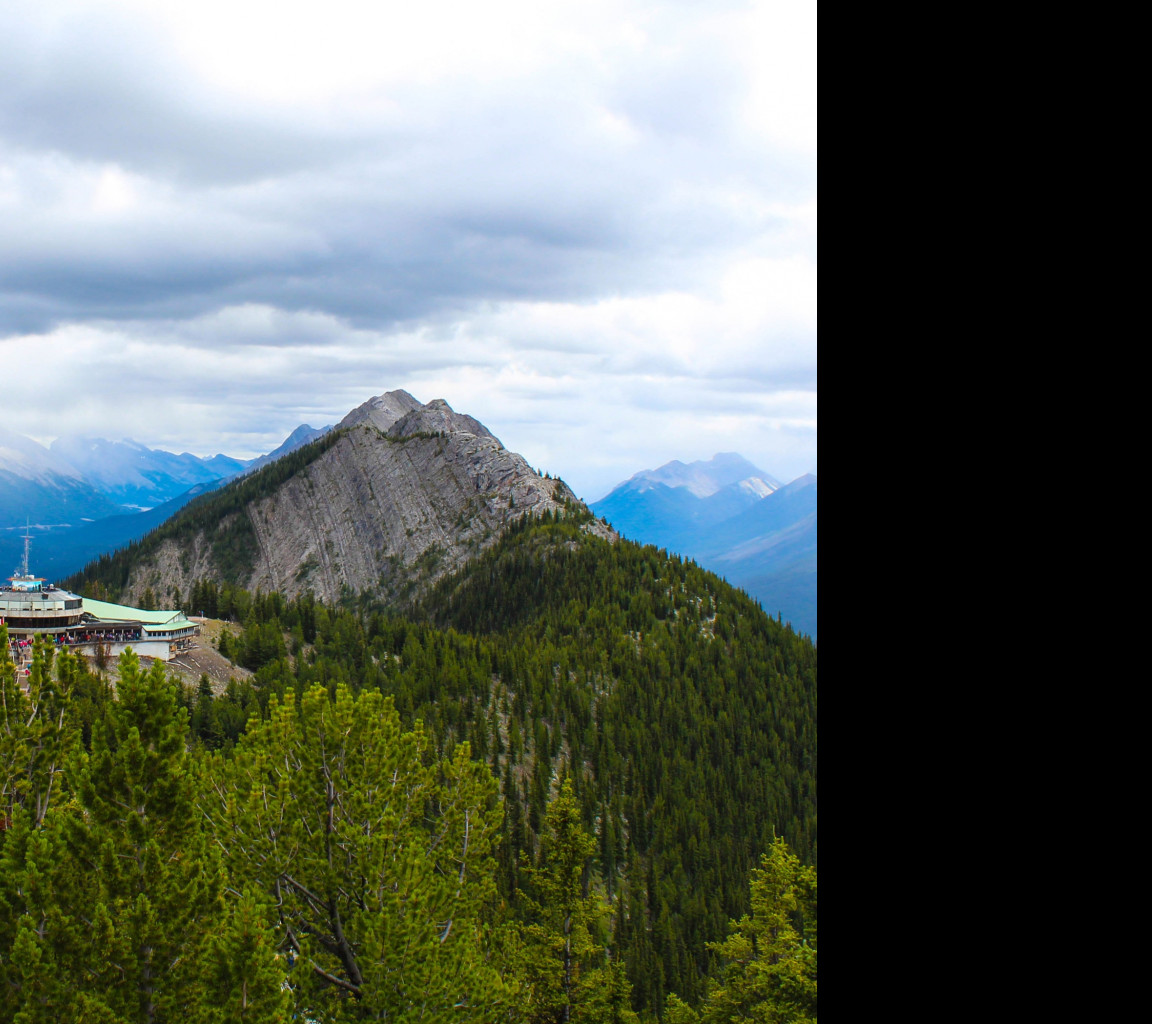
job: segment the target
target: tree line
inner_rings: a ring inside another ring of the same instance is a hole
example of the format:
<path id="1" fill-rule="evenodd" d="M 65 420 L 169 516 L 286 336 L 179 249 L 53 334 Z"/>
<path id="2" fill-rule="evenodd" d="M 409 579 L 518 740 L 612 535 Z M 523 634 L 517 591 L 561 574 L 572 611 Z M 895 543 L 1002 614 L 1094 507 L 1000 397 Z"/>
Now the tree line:
<path id="1" fill-rule="evenodd" d="M 120 665 L 119 700 L 108 683 L 67 656 L 42 652 L 26 697 L 5 697 L 5 708 L 35 698 L 34 730 L 59 722 L 6 790 L 10 822 L 1 839 L 5 870 L 0 937 L 9 1009 L 54 1020 L 68 998 L 76 1019 L 169 1020 L 160 998 L 142 995 L 156 979 L 156 963 L 182 964 L 162 982 L 199 1001 L 206 1019 L 278 1019 L 231 1015 L 214 1004 L 228 978 L 241 999 L 306 1013 L 315 1020 L 730 1020 L 815 1019 L 815 648 L 710 574 L 655 548 L 608 544 L 581 531 L 577 518 L 557 516 L 518 525 L 497 546 L 403 614 L 361 597 L 333 607 L 197 584 L 226 604 L 235 623 L 221 646 L 256 674 L 215 694 L 206 679 L 188 690 L 163 679 L 163 669 Z M 136 948 L 133 961 L 152 981 L 135 990 L 139 1013 L 95 1008 L 112 974 L 81 965 L 100 905 L 113 923 L 106 949 Z M 130 925 L 108 909 L 145 899 L 159 918 L 170 913 L 142 887 L 145 864 L 171 870 L 187 945 L 178 950 L 139 941 L 149 920 L 143 909 L 130 939 L 115 930 Z M 188 782 L 175 785 L 116 775 L 116 757 L 143 767 L 145 748 L 172 752 L 168 772 Z M 21 964 L 56 964 L 56 974 L 86 980 L 87 992 L 31 994 Z M 58 869 L 67 911 L 27 902 Z M 99 809 L 158 795 L 139 823 Z M 138 864 L 137 874 L 97 884 L 104 862 Z M 99 765 L 100 786 L 118 778 L 132 801 L 80 782 Z M 98 855 L 118 829 L 140 844 Z M 72 876 L 82 850 L 86 896 Z M 156 824 L 166 813 L 186 820 L 187 828 Z"/>

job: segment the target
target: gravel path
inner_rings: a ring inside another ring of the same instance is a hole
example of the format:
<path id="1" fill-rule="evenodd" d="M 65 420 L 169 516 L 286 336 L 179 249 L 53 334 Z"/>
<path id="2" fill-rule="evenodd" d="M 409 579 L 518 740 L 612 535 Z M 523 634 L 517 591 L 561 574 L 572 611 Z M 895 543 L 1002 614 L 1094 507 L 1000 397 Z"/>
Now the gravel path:
<path id="1" fill-rule="evenodd" d="M 239 627 L 221 620 L 189 616 L 190 620 L 201 624 L 201 634 L 197 639 L 197 646 L 181 653 L 167 664 L 171 673 L 178 676 L 188 685 L 196 686 L 202 673 L 209 677 L 214 694 L 222 694 L 230 678 L 240 680 L 249 678 L 254 674 L 246 669 L 234 664 L 219 654 L 215 647 L 224 628 L 229 628 L 235 633 L 239 631 Z"/>

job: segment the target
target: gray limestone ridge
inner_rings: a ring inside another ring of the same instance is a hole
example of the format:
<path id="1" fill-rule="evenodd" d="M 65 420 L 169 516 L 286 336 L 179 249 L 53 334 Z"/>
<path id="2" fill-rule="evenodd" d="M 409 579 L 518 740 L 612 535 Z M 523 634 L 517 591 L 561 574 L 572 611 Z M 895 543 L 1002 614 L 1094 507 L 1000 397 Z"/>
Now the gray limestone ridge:
<path id="1" fill-rule="evenodd" d="M 367 424 L 394 437 L 404 437 L 420 433 L 468 433 L 498 441 L 479 421 L 470 416 L 454 412 L 445 400 L 436 399 L 424 405 L 402 389 L 373 398 L 348 414 L 338 425 L 337 429 Z"/>
<path id="2" fill-rule="evenodd" d="M 577 499 L 561 480 L 543 478 L 519 455 L 509 451 L 477 419 L 454 412 L 442 399 L 424 405 L 402 390 L 371 399 L 347 415 L 335 429 L 344 433 L 322 454 L 244 510 L 254 536 L 251 570 L 236 582 L 251 590 L 278 591 L 290 597 L 309 590 L 325 602 L 337 601 L 345 587 L 397 597 L 420 590 L 496 541 L 505 526 L 522 515 L 555 510 Z M 216 562 L 219 547 L 202 533 L 167 540 L 131 569 L 128 592 L 138 598 L 147 586 L 160 593 L 175 588 L 187 595 L 196 579 L 235 579 L 235 573 Z M 589 527 L 605 536 L 616 537 L 597 520 Z"/>

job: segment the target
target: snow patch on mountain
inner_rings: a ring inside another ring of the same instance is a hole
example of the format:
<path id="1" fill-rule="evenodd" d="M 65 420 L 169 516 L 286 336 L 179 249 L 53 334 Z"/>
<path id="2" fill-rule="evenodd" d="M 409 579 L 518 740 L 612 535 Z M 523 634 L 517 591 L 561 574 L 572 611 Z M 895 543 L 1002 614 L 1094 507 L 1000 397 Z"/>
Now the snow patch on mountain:
<path id="1" fill-rule="evenodd" d="M 707 498 L 724 488 L 738 484 L 747 485 L 743 488 L 757 497 L 763 497 L 780 487 L 780 482 L 736 453 L 719 453 L 709 460 L 700 460 L 685 464 L 678 460 L 671 461 L 657 468 L 638 472 L 616 490 L 623 488 L 642 494 L 661 484 L 673 488 L 683 488 L 698 498 Z"/>

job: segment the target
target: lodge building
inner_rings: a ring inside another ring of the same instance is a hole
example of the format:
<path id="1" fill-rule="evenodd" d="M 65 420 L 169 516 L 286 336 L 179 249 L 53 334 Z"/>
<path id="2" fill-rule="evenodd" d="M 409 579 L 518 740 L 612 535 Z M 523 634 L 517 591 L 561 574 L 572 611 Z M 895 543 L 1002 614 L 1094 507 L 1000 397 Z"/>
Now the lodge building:
<path id="1" fill-rule="evenodd" d="M 79 648 L 86 654 L 94 654 L 97 646 L 103 645 L 109 655 L 115 657 L 131 646 L 138 655 L 167 661 L 192 645 L 200 630 L 199 625 L 188 620 L 181 610 L 151 611 L 84 598 L 54 586 L 42 578 L 29 575 L 26 560 L 23 571 L 11 577 L 0 588 L 0 623 L 7 626 L 11 643 L 18 646 L 30 643 L 37 635 L 48 637 L 57 645 Z"/>

